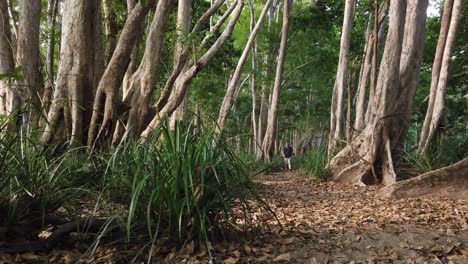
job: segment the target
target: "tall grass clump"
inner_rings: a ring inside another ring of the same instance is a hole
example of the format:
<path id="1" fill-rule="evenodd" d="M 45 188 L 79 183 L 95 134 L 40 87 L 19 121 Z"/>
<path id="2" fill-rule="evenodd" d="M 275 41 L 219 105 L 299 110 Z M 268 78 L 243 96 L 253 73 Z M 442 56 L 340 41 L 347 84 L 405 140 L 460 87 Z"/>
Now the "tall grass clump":
<path id="1" fill-rule="evenodd" d="M 128 239 L 133 232 L 145 228 L 152 239 L 163 235 L 182 240 L 193 239 L 212 240 L 227 228 L 242 229 L 252 223 L 250 212 L 251 199 L 256 197 L 248 170 L 244 162 L 237 158 L 222 138 L 218 139 L 213 132 L 197 133 L 193 126 L 184 127 L 178 123 L 172 131 L 166 123 L 158 134 L 144 144 L 124 143 L 117 147 L 109 160 L 109 167 L 105 177 L 107 193 L 112 201 L 123 205 L 127 208 L 124 218 Z"/>
<path id="2" fill-rule="evenodd" d="M 320 180 L 327 180 L 332 176 L 331 172 L 327 167 L 327 154 L 326 147 L 322 147 L 315 148 L 310 150 L 304 154 L 302 159 L 301 166 L 301 170 L 310 176 L 316 178 Z"/>
<path id="3" fill-rule="evenodd" d="M 57 153 L 57 148 L 46 148 L 29 139 L 22 137 L 18 132 L 0 136 L 0 183 L 1 187 L 0 192 L 0 226 L 9 226 L 15 224 L 42 223 L 44 218 L 61 207 L 65 208 L 74 203 L 85 189 L 78 177 L 84 173 L 83 166 L 86 162 L 84 152 L 80 149 L 71 149 Z"/>

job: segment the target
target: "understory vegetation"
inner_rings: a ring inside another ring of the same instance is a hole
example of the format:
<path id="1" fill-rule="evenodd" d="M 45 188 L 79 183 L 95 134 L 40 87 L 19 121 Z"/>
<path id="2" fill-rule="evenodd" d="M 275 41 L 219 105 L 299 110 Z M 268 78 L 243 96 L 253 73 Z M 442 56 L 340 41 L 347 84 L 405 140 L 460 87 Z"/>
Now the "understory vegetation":
<path id="1" fill-rule="evenodd" d="M 160 132 L 146 143 L 124 142 L 106 151 L 65 145 L 43 146 L 18 134 L 4 135 L 0 140 L 0 182 L 3 187 L 0 192 L 0 225 L 8 230 L 0 235 L 2 239 L 18 235 L 14 226 L 34 226 L 36 235 L 48 228 L 57 228 L 51 219 L 59 219 L 63 222 L 72 222 L 80 218 L 98 219 L 99 226 L 92 231 L 100 233 L 98 240 L 113 234 L 114 239 L 153 243 L 161 237 L 169 237 L 176 241 L 214 241 L 222 239 L 224 233 L 246 231 L 262 223 L 252 212 L 264 211 L 267 215 L 272 212 L 255 192 L 250 173 L 246 164 L 236 156 L 222 138 L 215 138 L 213 132 L 205 131 L 201 135 L 192 124 L 185 126 L 178 123 L 171 129 L 166 121 Z"/>

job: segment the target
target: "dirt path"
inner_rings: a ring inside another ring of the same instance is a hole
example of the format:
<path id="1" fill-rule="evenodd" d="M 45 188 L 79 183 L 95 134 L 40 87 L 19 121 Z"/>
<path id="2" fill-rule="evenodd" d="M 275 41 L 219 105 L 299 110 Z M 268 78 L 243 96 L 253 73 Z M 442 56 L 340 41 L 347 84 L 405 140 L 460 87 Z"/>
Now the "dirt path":
<path id="1" fill-rule="evenodd" d="M 213 244 L 209 252 L 204 244 L 188 243 L 184 248 L 178 249 L 163 239 L 155 245 L 151 263 L 224 263 L 228 264 L 245 263 L 419 263 L 468 263 L 468 201 L 457 201 L 435 197 L 431 199 L 381 200 L 374 198 L 379 189 L 373 187 L 365 189 L 312 180 L 295 172 L 288 172 L 257 176 L 254 180 L 258 191 L 267 201 L 279 219 L 280 223 L 267 215 L 259 213 L 255 215 L 269 225 L 255 231 L 228 238 L 225 243 Z M 133 245 L 116 247 L 110 246 L 99 247 L 95 255 L 88 259 L 83 259 L 83 254 L 90 244 L 81 248 L 74 241 L 70 250 L 57 250 L 39 255 L 30 253 L 7 255 L 0 254 L 0 263 L 78 263 L 129 263 L 133 257 L 143 246 Z M 148 259 L 148 254 L 143 253 L 142 263 Z"/>
<path id="2" fill-rule="evenodd" d="M 360 263 L 468 263 L 468 201 L 457 201 L 440 198 L 409 199 L 388 201 L 373 198 L 378 191 L 375 187 L 366 189 L 335 184 L 331 182 L 322 182 L 314 181 L 293 172 L 256 176 L 255 181 L 260 191 L 270 204 L 284 227 L 283 231 L 276 227 L 246 244 L 246 252 L 253 251 L 240 258 L 246 262 L 262 262 L 283 261 L 293 263 L 348 263 L 352 261 Z"/>

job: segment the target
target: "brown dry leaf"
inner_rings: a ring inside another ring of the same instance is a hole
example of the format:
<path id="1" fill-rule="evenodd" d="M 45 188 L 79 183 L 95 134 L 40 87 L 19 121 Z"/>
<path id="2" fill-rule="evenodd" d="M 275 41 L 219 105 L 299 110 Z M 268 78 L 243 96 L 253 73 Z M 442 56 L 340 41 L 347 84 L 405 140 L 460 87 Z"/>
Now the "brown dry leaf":
<path id="1" fill-rule="evenodd" d="M 25 254 L 21 254 L 21 259 L 29 261 L 37 260 L 41 257 L 40 256 L 33 253 L 23 253 Z"/>
<path id="2" fill-rule="evenodd" d="M 276 257 L 273 261 L 276 262 L 287 262 L 291 261 L 291 257 L 290 253 L 284 253 L 286 254 L 282 254 Z"/>
<path id="3" fill-rule="evenodd" d="M 239 260 L 240 259 L 233 257 L 231 257 L 223 261 L 223 263 L 228 264 L 236 264 Z"/>
<path id="4" fill-rule="evenodd" d="M 274 247 L 272 246 L 274 245 L 268 244 L 264 246 L 261 250 L 265 252 L 270 253 Z"/>
<path id="5" fill-rule="evenodd" d="M 297 239 L 294 237 L 289 237 L 291 238 L 283 239 L 278 241 L 280 244 L 287 245 L 294 243 L 294 241 Z"/>
<path id="6" fill-rule="evenodd" d="M 238 258 L 239 258 L 241 254 L 240 254 L 239 250 L 236 250 L 231 253 L 231 254 Z"/>
<path id="7" fill-rule="evenodd" d="M 267 261 L 268 257 L 268 255 L 266 255 L 256 258 L 256 261 L 260 262 L 264 262 Z"/>
<path id="8" fill-rule="evenodd" d="M 223 247 L 217 244 L 217 245 L 214 246 L 214 250 L 219 253 L 225 253 L 226 251 L 227 250 Z"/>
<path id="9" fill-rule="evenodd" d="M 244 247 L 244 251 L 248 254 L 250 254 L 252 251 L 252 249 L 249 245 L 245 244 Z"/>

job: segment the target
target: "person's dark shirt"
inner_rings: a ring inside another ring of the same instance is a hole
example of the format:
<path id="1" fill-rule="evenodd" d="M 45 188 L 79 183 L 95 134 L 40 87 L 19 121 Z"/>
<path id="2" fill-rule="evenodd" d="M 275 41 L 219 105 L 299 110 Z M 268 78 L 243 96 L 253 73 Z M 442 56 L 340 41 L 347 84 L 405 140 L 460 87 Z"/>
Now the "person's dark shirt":
<path id="1" fill-rule="evenodd" d="M 293 151 L 292 147 L 288 146 L 290 147 L 286 147 L 283 149 L 284 157 L 289 158 L 291 158 L 293 153 Z"/>

